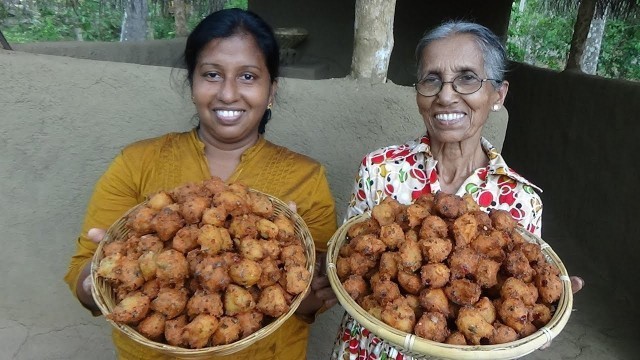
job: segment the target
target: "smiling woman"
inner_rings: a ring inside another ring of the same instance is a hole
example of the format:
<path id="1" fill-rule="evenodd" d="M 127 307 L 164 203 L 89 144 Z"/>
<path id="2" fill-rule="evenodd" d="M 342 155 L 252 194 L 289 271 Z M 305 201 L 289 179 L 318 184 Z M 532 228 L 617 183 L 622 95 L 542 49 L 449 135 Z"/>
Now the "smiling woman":
<path id="1" fill-rule="evenodd" d="M 238 9 L 230 9 L 213 13 L 197 25 L 187 40 L 184 56 L 193 102 L 199 118 L 199 125 L 190 132 L 169 134 L 135 143 L 125 148 L 116 158 L 97 183 L 87 211 L 82 231 L 77 241 L 77 250 L 72 258 L 65 279 L 73 293 L 83 305 L 97 314 L 96 305 L 91 295 L 90 261 L 104 232 L 95 228 L 106 229 L 128 210 L 159 191 L 216 177 L 228 183 L 240 183 L 295 205 L 310 231 L 317 250 L 326 251 L 326 243 L 336 229 L 335 207 L 323 166 L 314 160 L 268 141 L 263 137 L 269 120 L 277 83 L 279 62 L 279 49 L 271 27 L 254 13 Z M 326 276 L 318 273 L 313 277 L 309 294 L 298 307 L 297 312 L 269 336 L 240 351 L 224 358 L 260 360 L 273 359 L 301 359 L 306 357 L 308 325 L 319 310 L 331 307 L 336 301 Z M 114 329 L 113 338 L 120 359 L 166 359 L 165 355 L 140 345 L 119 331 Z M 230 313 L 226 321 L 243 321 Z M 175 247 L 174 241 L 170 238 L 164 246 Z"/>

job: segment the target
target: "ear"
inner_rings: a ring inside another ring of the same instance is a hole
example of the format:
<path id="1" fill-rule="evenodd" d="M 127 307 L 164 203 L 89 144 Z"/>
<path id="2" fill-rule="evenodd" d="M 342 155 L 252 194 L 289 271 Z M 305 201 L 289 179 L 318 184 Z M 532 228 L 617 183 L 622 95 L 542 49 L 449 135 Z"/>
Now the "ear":
<path id="1" fill-rule="evenodd" d="M 509 82 L 505 80 L 506 81 L 503 81 L 498 89 L 496 89 L 496 94 L 497 92 L 498 97 L 494 102 L 493 104 L 498 104 L 502 106 L 506 97 L 508 90 L 509 86 Z"/>
<path id="2" fill-rule="evenodd" d="M 275 99 L 275 97 L 278 87 L 278 82 L 279 81 L 275 80 L 271 83 L 270 89 L 268 103 L 273 103 Z"/>

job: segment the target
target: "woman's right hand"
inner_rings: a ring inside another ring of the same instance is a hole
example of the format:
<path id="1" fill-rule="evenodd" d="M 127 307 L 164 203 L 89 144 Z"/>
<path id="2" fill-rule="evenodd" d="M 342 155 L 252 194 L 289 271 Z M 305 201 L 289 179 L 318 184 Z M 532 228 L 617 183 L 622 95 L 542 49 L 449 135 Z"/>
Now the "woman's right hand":
<path id="1" fill-rule="evenodd" d="M 99 310 L 93 298 L 91 288 L 92 288 L 91 265 L 91 261 L 89 261 L 82 270 L 78 278 L 76 290 L 76 294 L 80 302 L 91 311 L 96 312 Z M 102 240 L 106 232 L 104 229 L 92 228 L 87 233 L 87 237 L 93 242 L 97 244 Z"/>

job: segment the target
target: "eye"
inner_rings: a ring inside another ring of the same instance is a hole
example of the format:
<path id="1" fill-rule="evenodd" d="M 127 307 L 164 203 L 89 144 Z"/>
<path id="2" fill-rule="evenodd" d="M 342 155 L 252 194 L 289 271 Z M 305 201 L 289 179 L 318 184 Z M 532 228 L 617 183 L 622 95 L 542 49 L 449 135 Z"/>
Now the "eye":
<path id="1" fill-rule="evenodd" d="M 458 77 L 461 81 L 468 82 L 472 82 L 478 80 L 479 80 L 475 75 L 469 74 L 463 74 Z"/>
<path id="2" fill-rule="evenodd" d="M 220 79 L 221 77 L 219 73 L 215 72 L 207 72 L 202 76 L 208 81 L 215 81 Z"/>
<path id="3" fill-rule="evenodd" d="M 441 81 L 438 77 L 434 76 L 428 76 L 420 82 L 426 85 L 431 84 L 436 84 L 440 82 Z"/>
<path id="4" fill-rule="evenodd" d="M 246 81 L 252 81 L 256 79 L 256 78 L 253 74 L 249 73 L 245 73 L 240 76 L 240 78 L 241 80 Z"/>

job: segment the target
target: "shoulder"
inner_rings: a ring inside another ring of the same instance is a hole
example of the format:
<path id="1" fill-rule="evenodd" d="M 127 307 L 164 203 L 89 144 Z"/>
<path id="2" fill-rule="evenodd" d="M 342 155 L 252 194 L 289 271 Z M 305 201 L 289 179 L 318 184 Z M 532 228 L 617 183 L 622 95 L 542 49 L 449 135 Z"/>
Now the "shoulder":
<path id="1" fill-rule="evenodd" d="M 157 137 L 139 140 L 128 145 L 123 149 L 123 153 L 142 153 L 155 150 L 159 150 L 167 146 L 175 146 L 183 143 L 189 141 L 190 136 L 192 136 L 192 131 L 180 133 L 174 132 L 165 134 Z"/>
<path id="2" fill-rule="evenodd" d="M 424 136 L 423 137 L 409 141 L 403 144 L 395 145 L 390 145 L 379 148 L 365 155 L 362 162 L 363 166 L 372 165 L 377 165 L 385 163 L 400 162 L 418 152 L 424 152 L 429 151 L 429 141 L 428 137 Z"/>
<path id="3" fill-rule="evenodd" d="M 294 163 L 296 167 L 318 168 L 318 169 L 323 167 L 320 162 L 308 156 L 294 151 L 286 147 L 272 143 L 266 139 L 262 151 L 267 154 L 277 158 L 281 161 L 285 161 L 290 163 Z"/>

